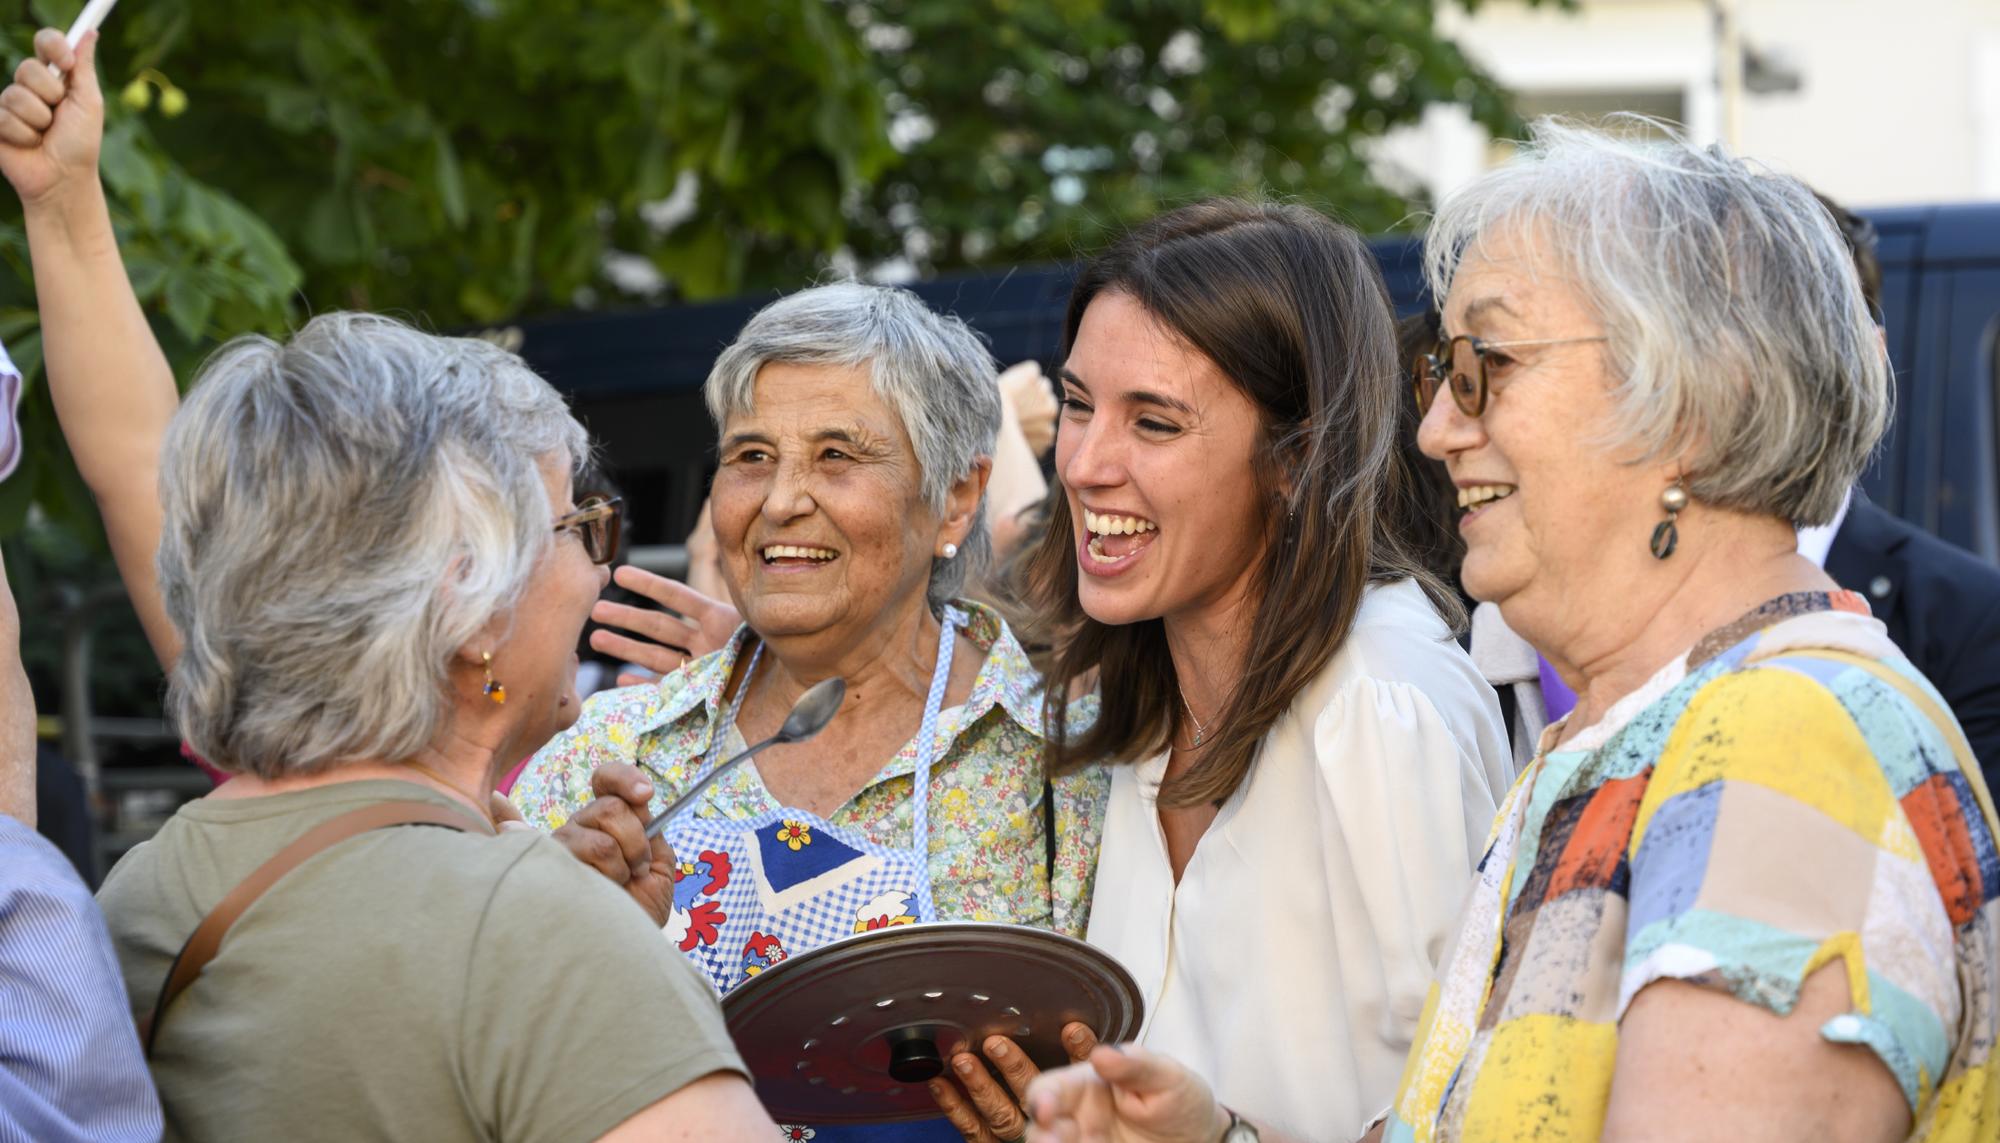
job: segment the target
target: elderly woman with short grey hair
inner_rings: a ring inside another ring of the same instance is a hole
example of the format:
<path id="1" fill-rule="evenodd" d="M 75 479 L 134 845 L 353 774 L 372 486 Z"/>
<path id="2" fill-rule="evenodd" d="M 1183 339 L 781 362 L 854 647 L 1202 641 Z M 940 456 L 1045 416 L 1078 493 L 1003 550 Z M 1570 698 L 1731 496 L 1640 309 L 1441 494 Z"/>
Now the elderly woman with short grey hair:
<path id="1" fill-rule="evenodd" d="M 617 505 L 572 489 L 589 444 L 559 395 L 515 357 L 485 342 L 435 337 L 385 318 L 339 313 L 316 318 L 284 343 L 253 337 L 231 342 L 204 367 L 184 405 L 123 268 L 96 168 L 103 112 L 88 38 L 75 50 L 49 29 L 0 101 L 0 169 L 23 200 L 52 394 L 79 468 L 98 499 L 135 603 L 169 676 L 167 707 L 178 732 L 231 780 L 186 806 L 113 868 L 99 895 L 173 1139 L 290 1138 L 308 1129 L 327 1138 L 530 1139 L 746 1138 L 775 1131 L 746 1081 L 711 991 L 656 935 L 673 882 L 664 845 L 617 889 L 533 829 L 500 830 L 495 778 L 577 717 L 574 649 L 615 547 Z M 555 974 L 524 999 L 501 993 L 545 957 L 589 966 L 622 982 L 608 991 L 593 973 Z"/>
<path id="2" fill-rule="evenodd" d="M 705 394 L 721 438 L 710 505 L 722 576 L 745 624 L 726 646 L 652 683 L 593 695 L 578 722 L 528 764 L 512 794 L 528 821 L 554 830 L 643 774 L 657 813 L 739 750 L 774 733 L 804 690 L 831 676 L 847 680 L 846 704 L 811 744 L 775 747 L 720 777 L 668 829 L 683 872 L 666 934 L 724 992 L 775 963 L 843 935 L 935 919 L 1004 920 L 1082 934 L 1090 892 L 1105 780 L 1095 772 L 1051 780 L 1045 773 L 1040 680 L 999 614 L 958 594 L 990 549 L 982 499 L 1001 413 L 992 358 L 972 330 L 903 290 L 848 283 L 803 290 L 756 313 L 713 367 Z M 810 897 L 777 905 L 746 876 L 749 862 L 774 887 L 814 878 Z M 609 875 L 638 839 L 599 829 L 595 846 Z"/>
<path id="3" fill-rule="evenodd" d="M 1443 203 L 1427 236 L 1427 263 L 1448 341 L 1420 386 L 1423 450 L 1446 464 L 1460 492 L 1464 586 L 1543 653 L 1579 695 L 1576 710 L 1552 726 L 1500 812 L 1381 1134 L 1398 1143 L 1485 1139 L 1974 1139 L 2000 1131 L 2000 869 L 1992 802 L 1953 715 L 1854 596 L 1797 553 L 1794 530 L 1830 518 L 1883 430 L 1891 406 L 1887 364 L 1840 233 L 1806 186 L 1713 150 L 1542 122 L 1522 154 Z M 1103 1049 L 1089 1064 L 1049 1076 L 1031 1095 L 1040 1140 L 1144 1138 L 1214 1143 L 1226 1121 L 1197 1079 L 1168 1059 Z"/>

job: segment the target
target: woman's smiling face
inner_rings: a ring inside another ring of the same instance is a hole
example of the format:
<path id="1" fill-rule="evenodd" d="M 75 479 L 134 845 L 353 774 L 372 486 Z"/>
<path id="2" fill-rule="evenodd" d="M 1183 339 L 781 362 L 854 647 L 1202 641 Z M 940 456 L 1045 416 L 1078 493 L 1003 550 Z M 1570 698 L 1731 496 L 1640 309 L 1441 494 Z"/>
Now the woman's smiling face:
<path id="1" fill-rule="evenodd" d="M 1607 544 L 1621 544 L 1620 561 L 1643 554 L 1650 530 L 1660 517 L 1660 491 L 1672 481 L 1672 465 L 1631 463 L 1602 444 L 1616 423 L 1606 345 L 1602 325 L 1579 288 L 1561 274 L 1542 237 L 1505 227 L 1475 243 L 1456 270 L 1443 311 L 1445 332 L 1498 343 L 1548 340 L 1556 343 L 1491 351 L 1487 356 L 1488 400 L 1482 416 L 1468 417 L 1441 391 L 1420 425 L 1419 442 L 1426 454 L 1445 463 L 1460 493 L 1460 531 L 1466 545 L 1461 581 L 1473 597 L 1506 605 L 1511 618 L 1520 608 L 1556 612 L 1601 602 L 1595 585 L 1611 565 Z"/>
<path id="2" fill-rule="evenodd" d="M 1257 406 L 1211 360 L 1178 338 L 1126 293 L 1105 292 L 1086 308 L 1060 378 L 1065 393 L 1055 460 L 1071 516 L 1078 569 L 1079 604 L 1094 621 L 1115 625 L 1188 614 L 1244 599 L 1263 557 L 1270 508 L 1255 469 L 1262 430 Z"/>
<path id="3" fill-rule="evenodd" d="M 723 578 L 749 625 L 765 638 L 829 636 L 847 640 L 901 605 L 922 606 L 941 523 L 922 494 L 920 465 L 901 419 L 873 390 L 867 368 L 770 363 L 756 374 L 751 408 L 724 425 L 718 470 L 711 491 L 711 510 Z"/>

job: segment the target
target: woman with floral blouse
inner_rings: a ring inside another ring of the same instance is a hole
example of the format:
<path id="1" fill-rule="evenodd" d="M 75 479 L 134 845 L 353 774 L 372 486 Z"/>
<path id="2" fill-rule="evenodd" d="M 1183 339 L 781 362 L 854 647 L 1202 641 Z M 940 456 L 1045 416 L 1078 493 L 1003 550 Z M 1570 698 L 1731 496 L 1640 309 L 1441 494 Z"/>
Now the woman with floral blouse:
<path id="1" fill-rule="evenodd" d="M 681 869 L 665 934 L 725 992 L 790 955 L 867 929 L 945 919 L 997 920 L 1083 933 L 1107 782 L 1095 770 L 1053 779 L 1045 772 L 1040 680 L 1001 617 L 959 595 L 970 571 L 989 555 L 983 498 L 1001 415 L 993 362 L 973 332 L 905 291 L 844 283 L 800 292 L 760 311 L 715 364 L 705 392 L 722 438 L 710 506 L 723 577 L 745 624 L 727 644 L 658 682 L 594 695 L 575 725 L 532 759 L 512 793 L 527 820 L 557 833 L 615 879 L 630 827 L 638 820 L 614 790 L 650 789 L 655 814 L 735 752 L 774 733 L 805 689 L 835 675 L 847 680 L 847 698 L 830 725 L 808 744 L 775 747 L 719 779 L 668 829 Z M 868 1129 L 851 1138 L 957 1138 L 946 1123 Z M 843 1137 L 841 1128 L 817 1127 L 820 1143 Z"/>

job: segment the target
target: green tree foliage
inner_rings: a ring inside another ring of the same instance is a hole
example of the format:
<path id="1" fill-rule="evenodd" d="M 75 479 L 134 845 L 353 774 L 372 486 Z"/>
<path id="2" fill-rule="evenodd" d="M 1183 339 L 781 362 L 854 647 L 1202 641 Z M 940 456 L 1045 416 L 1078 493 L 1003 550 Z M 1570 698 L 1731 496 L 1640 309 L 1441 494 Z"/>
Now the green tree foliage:
<path id="1" fill-rule="evenodd" d="M 873 65 L 839 10 L 820 0 L 430 0 L 405 4 L 333 0 L 130 0 L 117 33 L 130 65 L 156 67 L 193 95 L 190 112 L 158 133 L 196 176 L 226 189 L 273 223 L 307 270 L 307 295 L 314 305 L 415 311 L 440 324 L 491 323 L 524 311 L 568 307 L 603 284 L 603 255 L 616 248 L 650 258 L 690 297 L 734 291 L 760 256 L 830 249 L 846 230 L 838 206 L 892 162 Z M 642 205 L 667 199 L 684 172 L 699 185 L 700 224 L 669 229 L 648 224 Z"/>
<path id="2" fill-rule="evenodd" d="M 908 255 L 919 270 L 1063 258 L 1164 207 L 1223 192 L 1306 200 L 1370 231 L 1393 228 L 1418 204 L 1379 183 L 1368 161 L 1368 144 L 1394 128 L 1416 122 L 1431 103 L 1459 103 L 1495 132 L 1514 127 L 1503 93 L 1434 28 L 1434 0 L 872 0 L 848 10 L 875 53 L 902 158 L 875 186 L 861 211 L 863 256 Z"/>
<path id="3" fill-rule="evenodd" d="M 754 288 L 793 287 L 836 266 L 931 271 L 1063 258 L 1161 207 L 1215 192 L 1264 193 L 1312 201 L 1369 230 L 1394 226 L 1414 204 L 1377 182 L 1366 159 L 1369 142 L 1442 100 L 1466 104 L 1489 127 L 1510 127 L 1502 95 L 1433 26 L 1438 0 L 288 0 L 124 0 L 107 25 L 99 56 L 110 112 L 103 171 L 133 282 L 183 380 L 221 339 L 247 332 L 281 333 L 309 312 L 353 306 L 404 314 L 437 328 L 476 328 L 559 309 L 708 298 Z M 15 534 L 36 505 L 46 526 L 7 545 L 40 680 L 54 667 L 49 621 L 62 596 L 112 579 L 89 498 L 62 444 L 41 377 L 40 341 L 18 204 L 0 192 L 0 335 L 27 377 L 22 470 L 0 486 L 0 537 Z M 40 25 L 68 26 L 83 0 L 19 0 L 0 9 L 9 74 Z M 158 687 L 129 615 L 99 670 L 119 695 Z"/>
<path id="4" fill-rule="evenodd" d="M 1484 123 L 1508 126 L 1502 95 L 1433 26 L 1435 0 L 342 0 L 125 0 L 106 26 L 100 66 L 113 106 L 103 170 L 136 286 L 183 377 L 219 339 L 248 331 L 280 332 L 306 312 L 351 306 L 407 314 L 439 328 L 477 327 L 567 307 L 708 298 L 752 288 L 793 286 L 838 264 L 867 268 L 900 259 L 917 272 L 1065 257 L 1162 206 L 1217 192 L 1277 194 L 1326 206 L 1366 229 L 1395 225 L 1412 204 L 1378 183 L 1366 160 L 1368 143 L 1439 101 L 1465 102 Z M 0 487 L 0 535 L 18 528 L 32 498 L 63 521 L 91 517 L 37 379 L 40 353 L 17 205 L 0 209 L 0 332 L 29 376 L 27 471 Z M 38 25 L 66 25 L 82 0 L 30 0 L 4 29 L 12 69 Z"/>

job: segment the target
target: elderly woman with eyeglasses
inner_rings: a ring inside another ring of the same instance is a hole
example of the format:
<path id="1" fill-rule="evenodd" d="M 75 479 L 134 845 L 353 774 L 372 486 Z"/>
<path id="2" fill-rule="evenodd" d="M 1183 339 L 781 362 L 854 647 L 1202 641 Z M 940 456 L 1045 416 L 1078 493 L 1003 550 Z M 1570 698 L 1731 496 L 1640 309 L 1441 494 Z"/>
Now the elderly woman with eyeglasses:
<path id="1" fill-rule="evenodd" d="M 1829 518 L 1883 430 L 1891 401 L 1885 356 L 1839 233 L 1807 187 L 1720 153 L 1543 123 L 1524 153 L 1443 203 L 1427 237 L 1428 266 L 1450 341 L 1430 381 L 1421 442 L 1463 490 L 1464 584 L 1542 652 L 1579 695 L 1502 806 L 1383 1133 L 1391 1141 L 1518 1139 L 1984 1140 L 2000 1129 L 2000 871 L 1993 806 L 1953 715 L 1890 642 L 1864 604 L 1797 554 L 1794 529 Z M 1101 1049 L 1088 1065 L 1048 1076 L 1031 1095 L 1039 1140 L 1136 1139 L 1213 1143 L 1226 1123 L 1199 1079 L 1170 1059 Z"/>
<path id="2" fill-rule="evenodd" d="M 777 1134 L 751 1092 L 712 994 L 633 901 L 535 830 L 500 831 L 492 789 L 499 772 L 576 719 L 574 646 L 605 579 L 617 506 L 578 502 L 570 481 L 589 444 L 559 395 L 516 358 L 484 342 L 434 337 L 385 318 L 330 313 L 281 343 L 254 337 L 231 342 L 207 364 L 184 405 L 124 272 L 97 172 L 103 105 L 88 39 L 74 52 L 50 29 L 0 99 L 0 170 L 21 196 L 35 272 L 50 384 L 80 469 L 101 501 L 119 561 L 169 677 L 167 707 L 180 734 L 233 779 L 185 807 L 113 869 L 100 896 L 164 1108 L 167 1138 L 736 1139 Z M 666 848 L 659 845 L 626 878 L 630 895 L 662 917 L 672 881 Z M 530 972 L 539 978 L 531 995 L 507 995 Z"/>

